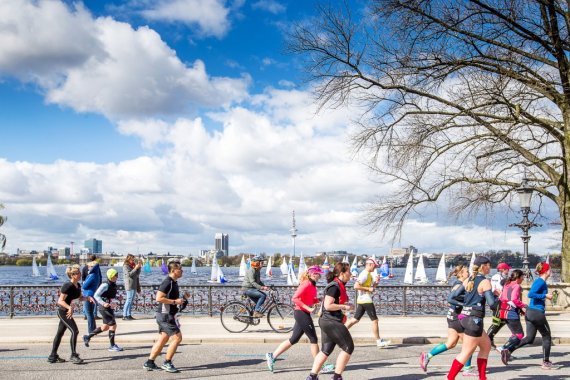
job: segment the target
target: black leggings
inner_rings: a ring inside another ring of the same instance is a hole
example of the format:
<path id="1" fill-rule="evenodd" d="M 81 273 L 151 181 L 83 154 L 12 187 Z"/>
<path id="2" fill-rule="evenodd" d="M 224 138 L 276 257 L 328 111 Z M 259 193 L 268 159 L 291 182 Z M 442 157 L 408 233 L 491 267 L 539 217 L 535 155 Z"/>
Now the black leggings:
<path id="1" fill-rule="evenodd" d="M 299 341 L 303 334 L 306 334 L 311 344 L 317 344 L 318 342 L 316 331 L 312 318 L 310 314 L 301 310 L 295 310 L 294 313 L 295 323 L 293 329 L 293 333 L 289 339 L 290 345 L 295 345 Z"/>
<path id="2" fill-rule="evenodd" d="M 57 332 L 53 342 L 52 351 L 50 357 L 57 357 L 57 351 L 61 342 L 63 336 L 66 330 L 69 329 L 71 333 L 70 343 L 71 351 L 72 355 L 77 355 L 76 351 L 77 339 L 79 332 L 78 328 L 73 318 L 69 319 L 66 317 L 67 310 L 65 309 L 58 308 L 57 315 L 59 319 L 59 323 Z"/>
<path id="3" fill-rule="evenodd" d="M 543 361 L 549 361 L 551 346 L 551 332 L 547 319 L 546 321 L 545 313 L 539 310 L 527 308 L 526 317 L 526 335 L 516 348 L 517 349 L 529 344 L 533 344 L 537 331 L 541 334 L 542 338 L 543 356 Z"/>
<path id="4" fill-rule="evenodd" d="M 349 331 L 344 324 L 338 321 L 321 318 L 319 322 L 321 330 L 321 335 L 322 343 L 321 350 L 326 356 L 330 356 L 337 344 L 342 350 L 351 355 L 354 350 L 354 345 L 352 337 Z"/>

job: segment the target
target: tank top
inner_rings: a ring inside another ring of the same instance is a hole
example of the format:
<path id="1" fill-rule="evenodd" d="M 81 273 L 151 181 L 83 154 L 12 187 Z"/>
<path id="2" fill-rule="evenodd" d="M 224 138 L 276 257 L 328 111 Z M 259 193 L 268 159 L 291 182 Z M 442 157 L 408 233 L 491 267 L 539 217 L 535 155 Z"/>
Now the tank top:
<path id="1" fill-rule="evenodd" d="M 465 315 L 473 316 L 483 318 L 485 314 L 485 305 L 486 301 L 483 295 L 479 294 L 478 290 L 479 284 L 487 278 L 481 274 L 477 274 L 474 280 L 474 284 L 473 289 L 469 292 L 465 291 L 464 301 L 464 305 L 461 313 Z"/>

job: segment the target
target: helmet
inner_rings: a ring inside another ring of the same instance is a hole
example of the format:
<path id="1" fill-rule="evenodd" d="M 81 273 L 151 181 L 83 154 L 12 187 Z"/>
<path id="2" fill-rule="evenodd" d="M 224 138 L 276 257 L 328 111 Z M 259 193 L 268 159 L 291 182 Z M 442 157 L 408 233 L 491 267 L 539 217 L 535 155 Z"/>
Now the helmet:
<path id="1" fill-rule="evenodd" d="M 317 265 L 316 265 L 309 267 L 307 270 L 307 274 L 310 275 L 318 274 L 320 275 L 324 274 L 324 271 Z"/>
<path id="2" fill-rule="evenodd" d="M 264 260 L 264 258 L 260 256 L 254 256 L 251 260 L 251 262 L 263 262 Z"/>

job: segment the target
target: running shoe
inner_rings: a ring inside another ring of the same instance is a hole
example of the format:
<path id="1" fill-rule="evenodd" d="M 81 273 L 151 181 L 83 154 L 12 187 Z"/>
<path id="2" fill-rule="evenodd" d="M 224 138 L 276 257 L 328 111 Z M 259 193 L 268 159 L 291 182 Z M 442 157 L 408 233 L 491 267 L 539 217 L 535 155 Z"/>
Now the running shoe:
<path id="1" fill-rule="evenodd" d="M 421 367 L 424 372 L 427 372 L 427 367 L 429 363 L 429 357 L 427 353 L 426 352 L 422 352 L 420 356 L 420 365 Z"/>
<path id="2" fill-rule="evenodd" d="M 472 366 L 468 367 L 464 367 L 463 374 L 463 376 L 478 377 L 479 377 L 479 372 L 477 368 L 478 367 Z"/>
<path id="3" fill-rule="evenodd" d="M 388 340 L 380 339 L 376 341 L 378 349 L 379 348 L 385 348 L 389 346 L 391 342 L 390 340 Z"/>
<path id="4" fill-rule="evenodd" d="M 335 369 L 335 365 L 330 363 L 325 363 L 321 368 L 320 373 L 325 374 L 329 373 L 333 373 Z"/>
<path id="5" fill-rule="evenodd" d="M 167 361 L 169 362 L 164 362 L 164 364 L 160 367 L 165 371 L 171 373 L 177 373 L 180 371 L 171 363 L 173 362 Z"/>
<path id="6" fill-rule="evenodd" d="M 62 358 L 57 355 L 54 357 L 50 356 L 47 361 L 50 363 L 61 363 L 66 362 L 66 360 Z"/>
<path id="7" fill-rule="evenodd" d="M 330 380 L 343 380 L 342 376 L 334 378 L 336 377 L 333 375 Z"/>
<path id="8" fill-rule="evenodd" d="M 85 347 L 89 347 L 90 339 L 89 335 L 84 335 L 83 338 L 83 340 Z"/>
<path id="9" fill-rule="evenodd" d="M 508 363 L 510 359 L 510 351 L 507 349 L 503 349 L 501 352 L 501 361 L 502 361 L 504 365 L 508 365 Z"/>
<path id="10" fill-rule="evenodd" d="M 75 354 L 76 355 L 71 355 L 70 360 L 73 364 L 82 364 L 84 362 L 83 359 L 80 358 L 79 355 Z"/>
<path id="11" fill-rule="evenodd" d="M 108 349 L 108 351 L 113 352 L 118 352 L 123 351 L 123 348 L 119 347 L 118 345 L 114 344 L 115 345 L 111 345 Z"/>
<path id="12" fill-rule="evenodd" d="M 143 368 L 147 370 L 148 371 L 157 370 L 161 368 L 157 366 L 154 361 L 148 360 L 143 364 Z"/>
<path id="13" fill-rule="evenodd" d="M 555 370 L 559 369 L 559 366 L 552 363 L 553 362 L 548 361 L 544 361 L 541 367 L 544 370 Z"/>
<path id="14" fill-rule="evenodd" d="M 273 372 L 274 368 L 274 365 L 275 361 L 272 353 L 266 353 L 266 360 L 267 366 L 270 372 Z"/>
<path id="15" fill-rule="evenodd" d="M 317 377 L 314 377 L 310 375 L 305 379 L 308 380 L 319 380 L 317 375 Z"/>

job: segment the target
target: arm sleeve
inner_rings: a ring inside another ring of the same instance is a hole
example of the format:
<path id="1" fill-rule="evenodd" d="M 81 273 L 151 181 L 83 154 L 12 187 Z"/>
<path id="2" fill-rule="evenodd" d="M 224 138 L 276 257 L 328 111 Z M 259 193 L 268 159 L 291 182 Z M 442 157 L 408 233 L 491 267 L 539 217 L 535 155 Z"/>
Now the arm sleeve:
<path id="1" fill-rule="evenodd" d="M 493 290 L 485 290 L 483 294 L 489 307 L 492 308 L 494 307 L 497 301 L 497 299 L 494 295 L 492 291 Z"/>
<path id="2" fill-rule="evenodd" d="M 108 284 L 106 283 L 102 283 L 97 290 L 94 295 L 94 300 L 95 298 L 96 302 L 102 306 L 106 303 L 101 297 L 102 293 L 104 293 L 108 288 Z"/>
<path id="3" fill-rule="evenodd" d="M 463 304 L 459 299 L 459 298 L 465 291 L 465 287 L 461 284 L 453 289 L 451 293 L 448 296 L 447 300 L 449 304 L 456 306 L 463 306 Z"/>
<path id="4" fill-rule="evenodd" d="M 528 294 L 528 298 L 539 299 L 545 299 L 546 294 L 543 290 L 543 286 L 542 282 L 536 281 L 532 284 Z"/>

